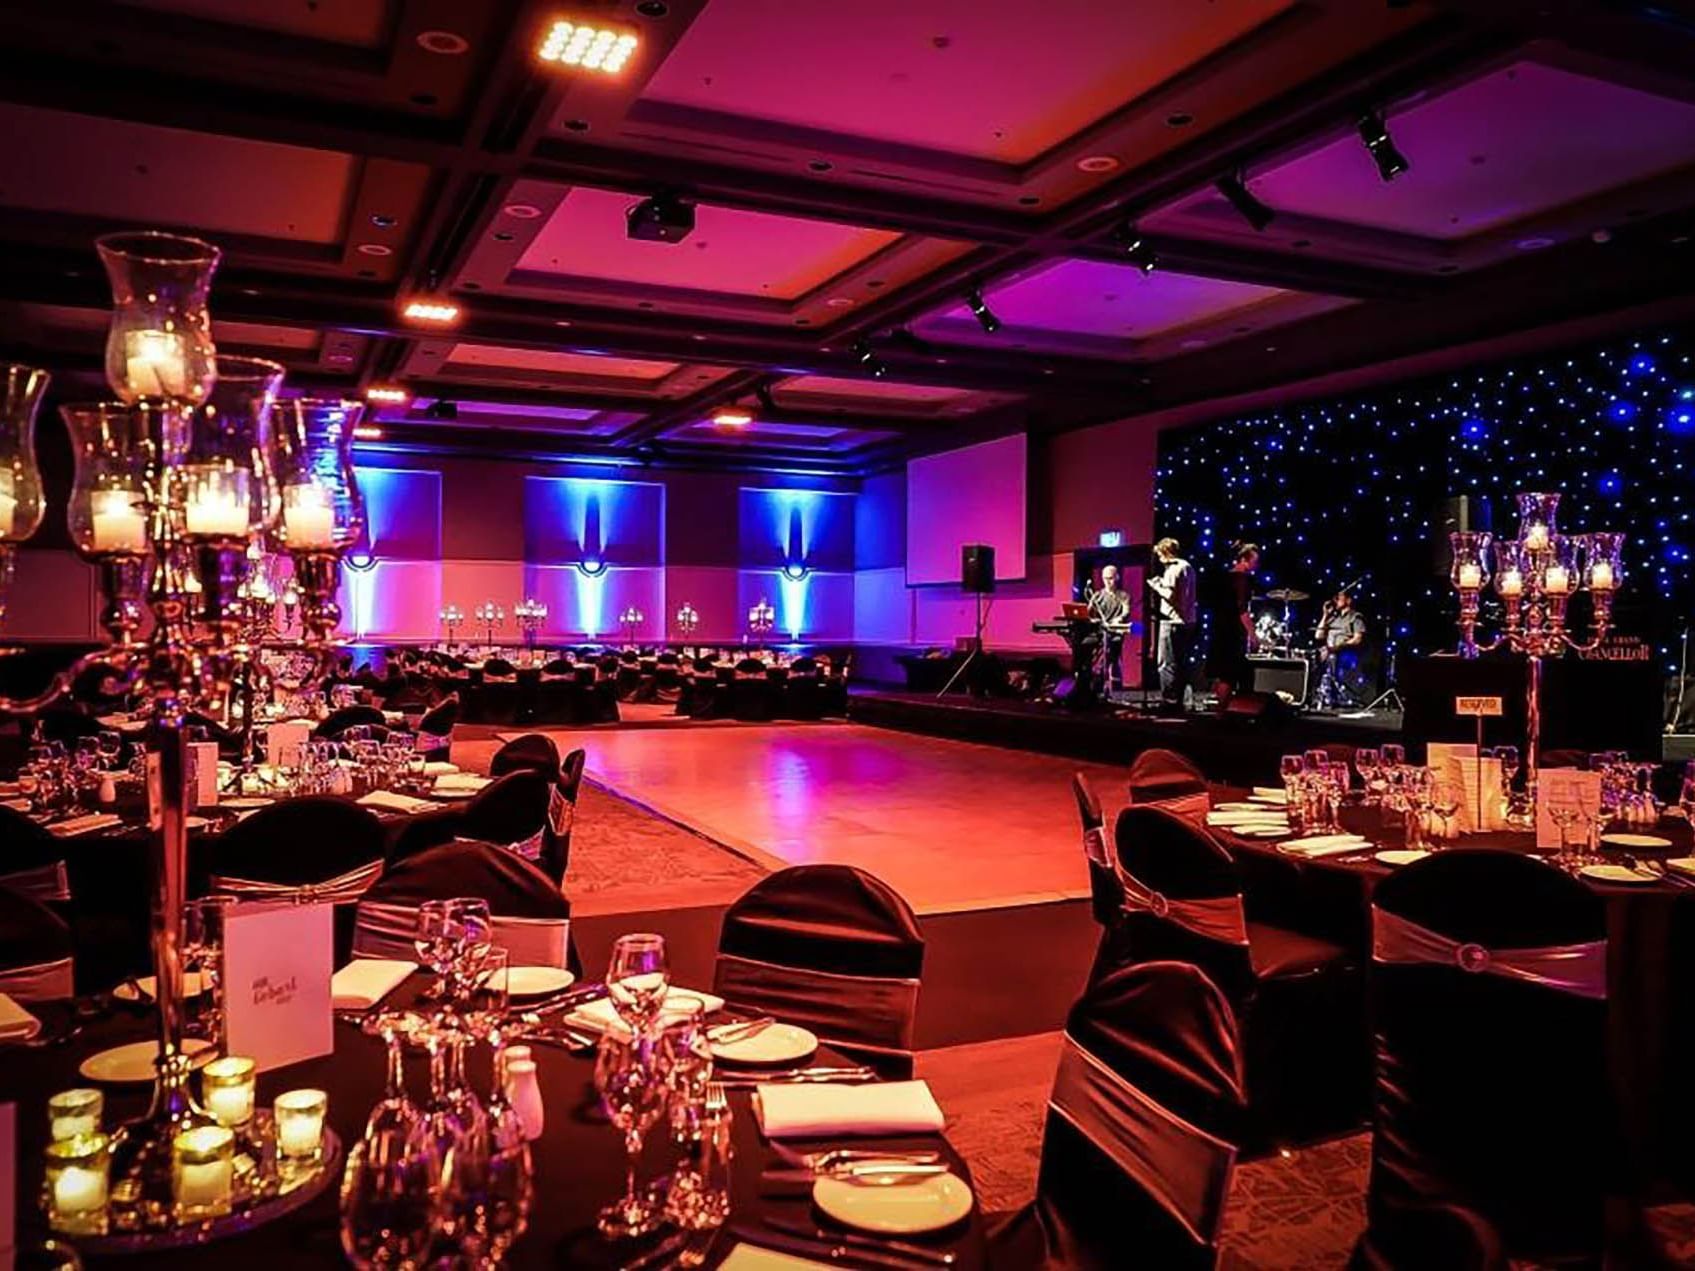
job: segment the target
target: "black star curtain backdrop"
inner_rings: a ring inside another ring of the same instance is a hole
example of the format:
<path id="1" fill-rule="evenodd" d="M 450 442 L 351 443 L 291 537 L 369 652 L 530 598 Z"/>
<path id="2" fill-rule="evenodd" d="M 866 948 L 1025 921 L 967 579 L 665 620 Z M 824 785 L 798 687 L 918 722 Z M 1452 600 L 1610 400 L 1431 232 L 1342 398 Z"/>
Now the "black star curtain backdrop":
<path id="1" fill-rule="evenodd" d="M 1321 597 L 1360 577 L 1356 600 L 1390 662 L 1397 651 L 1432 652 L 1456 644 L 1442 517 L 1446 500 L 1464 494 L 1485 502 L 1496 534 L 1517 533 L 1516 492 L 1559 491 L 1562 532 L 1625 531 L 1625 582 L 1615 609 L 1615 628 L 1651 641 L 1667 670 L 1675 670 L 1685 627 L 1695 615 L 1695 333 L 1680 326 L 1524 359 L 1172 431 L 1161 437 L 1155 521 L 1203 571 L 1224 567 L 1232 540 L 1256 541 L 1264 554 L 1255 592 L 1290 586 L 1313 593 L 1298 618 L 1310 631 Z M 1574 605 L 1580 635 L 1588 609 Z M 1485 603 L 1491 634 L 1498 609 Z"/>

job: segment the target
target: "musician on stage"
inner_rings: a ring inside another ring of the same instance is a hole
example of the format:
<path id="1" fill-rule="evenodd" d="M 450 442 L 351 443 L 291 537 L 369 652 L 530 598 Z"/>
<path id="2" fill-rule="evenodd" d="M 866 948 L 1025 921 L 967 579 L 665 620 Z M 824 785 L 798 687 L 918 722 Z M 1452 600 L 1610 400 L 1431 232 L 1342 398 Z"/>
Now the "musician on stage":
<path id="1" fill-rule="evenodd" d="M 1156 659 L 1162 701 L 1166 706 L 1181 708 L 1190 676 L 1190 658 L 1196 615 L 1195 577 L 1190 564 L 1180 556 L 1177 540 L 1167 537 L 1158 541 L 1153 548 L 1155 570 L 1149 573 L 1145 583 L 1158 597 L 1157 614 L 1159 622 Z"/>
<path id="2" fill-rule="evenodd" d="M 1210 589 L 1209 606 L 1210 626 L 1207 671 L 1221 708 L 1236 694 L 1251 688 L 1251 667 L 1246 656 L 1254 649 L 1255 637 L 1250 606 L 1252 575 L 1258 566 L 1260 555 L 1258 545 L 1239 541 L 1232 546 L 1231 560 L 1226 570 L 1216 576 Z"/>
<path id="3" fill-rule="evenodd" d="M 1109 564 L 1102 569 L 1101 577 L 1102 587 L 1090 595 L 1088 601 L 1091 618 L 1100 625 L 1100 637 L 1104 647 L 1110 690 L 1116 691 L 1124 688 L 1121 660 L 1124 635 L 1131 623 L 1131 601 L 1128 593 L 1121 586 L 1118 566 Z"/>
<path id="4" fill-rule="evenodd" d="M 1360 654 L 1366 638 L 1366 624 L 1363 616 L 1354 608 L 1351 595 L 1344 588 L 1325 604 L 1314 633 L 1324 667 L 1318 692 L 1318 705 L 1328 709 L 1356 706 L 1352 685 L 1357 678 Z"/>

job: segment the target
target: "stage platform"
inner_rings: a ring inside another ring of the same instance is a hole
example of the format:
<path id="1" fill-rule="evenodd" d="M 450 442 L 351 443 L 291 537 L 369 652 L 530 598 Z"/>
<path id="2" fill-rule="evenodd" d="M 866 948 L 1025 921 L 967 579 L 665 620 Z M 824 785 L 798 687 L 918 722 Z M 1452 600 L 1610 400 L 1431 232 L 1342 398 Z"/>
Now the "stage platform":
<path id="1" fill-rule="evenodd" d="M 850 693 L 848 719 L 866 725 L 1121 766 L 1146 749 L 1160 746 L 1190 756 L 1214 779 L 1246 784 L 1275 782 L 1279 756 L 1329 742 L 1370 745 L 1401 740 L 1401 714 L 1383 710 L 1360 718 L 1316 713 L 1262 717 L 1192 713 L 1175 719 L 1120 707 L 1079 713 L 1048 704 L 1012 699 L 975 699 L 954 693 L 945 697 L 857 687 Z"/>

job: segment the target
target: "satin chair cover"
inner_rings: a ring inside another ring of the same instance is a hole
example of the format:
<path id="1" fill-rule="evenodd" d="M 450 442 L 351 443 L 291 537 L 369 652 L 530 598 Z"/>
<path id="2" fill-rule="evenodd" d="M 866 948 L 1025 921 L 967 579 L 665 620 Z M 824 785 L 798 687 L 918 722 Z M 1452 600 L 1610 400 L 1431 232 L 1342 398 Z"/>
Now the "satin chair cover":
<path id="1" fill-rule="evenodd" d="M 0 888 L 8 888 L 47 902 L 68 902 L 73 899 L 65 864 L 63 843 L 43 826 L 16 809 L 0 807 Z"/>
<path id="2" fill-rule="evenodd" d="M 558 883 L 562 883 L 568 869 L 571 838 L 587 753 L 579 747 L 569 753 L 556 770 L 557 774 L 548 793 L 547 821 L 543 831 L 542 850 L 538 864 Z"/>
<path id="3" fill-rule="evenodd" d="M 1222 992 L 1192 965 L 1152 962 L 1121 969 L 1090 986 L 1070 1012 L 1045 1124 L 1037 1199 L 992 1237 L 993 1265 L 1026 1268 L 1200 1268 L 1213 1266 L 1244 1108 L 1242 1065 L 1234 1016 Z"/>
<path id="4" fill-rule="evenodd" d="M 504 743 L 490 760 L 489 775 L 497 778 L 511 772 L 525 769 L 538 771 L 551 778 L 560 769 L 560 759 L 557 747 L 551 739 L 542 734 L 529 733 Z"/>
<path id="5" fill-rule="evenodd" d="M 374 706 L 354 705 L 337 709 L 314 728 L 313 733 L 314 738 L 329 740 L 340 738 L 350 727 L 368 727 L 386 729 L 386 722 L 382 711 Z"/>
<path id="6" fill-rule="evenodd" d="M 1122 890 L 1113 862 L 1101 803 L 1083 773 L 1073 774 L 1072 787 L 1082 827 L 1084 853 L 1090 874 L 1092 911 L 1097 922 L 1106 928 L 1114 922 L 1123 902 Z"/>
<path id="7" fill-rule="evenodd" d="M 264 806 L 206 844 L 201 854 L 208 874 L 292 887 L 313 885 L 382 860 L 386 836 L 381 821 L 367 808 L 330 796 L 303 796 Z"/>
<path id="8" fill-rule="evenodd" d="M 476 896 L 488 901 L 495 924 L 495 942 L 510 951 L 513 963 L 564 966 L 580 975 L 582 969 L 570 936 L 570 906 L 555 884 L 534 866 L 499 845 L 480 842 L 453 842 L 391 865 L 358 902 L 353 941 L 354 957 L 417 959 L 413 943 L 418 905 L 425 900 Z"/>
<path id="9" fill-rule="evenodd" d="M 416 744 L 419 751 L 428 755 L 445 758 L 450 748 L 452 731 L 458 721 L 460 713 L 460 701 L 457 693 L 452 693 L 425 714 L 418 726 Z"/>
<path id="10" fill-rule="evenodd" d="M 242 900 L 287 901 L 304 904 L 311 903 L 347 904 L 356 902 L 380 875 L 384 863 L 380 859 L 319 882 L 295 885 L 239 877 L 211 875 L 208 888 L 215 894 L 232 896 Z"/>
<path id="11" fill-rule="evenodd" d="M 20 1002 L 61 999 L 74 996 L 74 943 L 67 923 L 41 901 L 14 891 L 0 890 L 0 991 Z"/>
<path id="12" fill-rule="evenodd" d="M 1349 1271 L 1423 1271 L 1427 1268 L 1441 1268 L 1445 1271 L 1508 1271 L 1509 1264 L 1497 1232 L 1483 1217 L 1457 1206 L 1433 1205 L 1399 1210 L 1361 1237 L 1349 1262 Z"/>
<path id="13" fill-rule="evenodd" d="M 1397 1224 L 1410 1209 L 1446 1204 L 1476 1212 L 1499 1232 L 1509 1256 L 1537 1261 L 1597 1258 L 1604 1243 L 1604 1198 L 1617 1151 L 1605 1046 L 1606 1006 L 1593 977 L 1605 958 L 1605 906 L 1584 884 L 1532 857 L 1512 852 L 1460 850 L 1441 853 L 1395 872 L 1373 894 L 1378 917 L 1396 923 L 1390 950 L 1423 947 L 1430 957 L 1375 959 L 1372 968 L 1376 1045 L 1375 1126 L 1367 1213 L 1373 1230 Z"/>
<path id="14" fill-rule="evenodd" d="M 911 909 L 892 888 L 865 871 L 840 864 L 789 867 L 760 881 L 725 911 L 713 989 L 733 1005 L 807 1026 L 828 1044 L 877 1062 L 891 1072 L 910 1071 L 918 991 L 925 945 Z"/>
<path id="15" fill-rule="evenodd" d="M 415 814 L 401 828 L 388 852 L 390 864 L 458 840 L 496 843 L 528 861 L 539 862 L 544 856 L 547 815 L 552 779 L 526 767 L 498 778 L 461 805 Z"/>
<path id="16" fill-rule="evenodd" d="M 1207 793 L 1207 783 L 1204 775 L 1196 764 L 1183 755 L 1163 748 L 1151 748 L 1140 753 L 1131 764 L 1128 782 L 1129 800 L 1132 804 L 1152 803 L 1178 798 L 1182 796 Z"/>

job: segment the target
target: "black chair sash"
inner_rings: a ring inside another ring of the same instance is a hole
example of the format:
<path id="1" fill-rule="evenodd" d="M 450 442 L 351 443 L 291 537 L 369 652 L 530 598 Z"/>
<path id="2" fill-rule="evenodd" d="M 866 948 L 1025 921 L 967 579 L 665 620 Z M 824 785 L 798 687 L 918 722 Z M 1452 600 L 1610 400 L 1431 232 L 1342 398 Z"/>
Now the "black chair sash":
<path id="1" fill-rule="evenodd" d="M 74 996 L 74 952 L 72 936 L 66 922 L 39 900 L 15 891 L 0 890 L 0 991 L 20 1001 L 44 1000 Z"/>
<path id="2" fill-rule="evenodd" d="M 73 899 L 65 867 L 63 843 L 43 826 L 17 809 L 0 807 L 0 872 L 0 887 L 8 887 L 46 901 L 64 902 Z"/>
<path id="3" fill-rule="evenodd" d="M 738 1008 L 771 1016 L 809 1028 L 826 1044 L 907 1055 L 913 1050 L 919 979 L 853 975 L 786 966 L 720 952 L 716 965 L 713 991 Z"/>
<path id="4" fill-rule="evenodd" d="M 73 900 L 65 861 L 59 860 L 48 864 L 0 874 L 0 888 L 10 890 L 43 902 L 68 902 Z"/>

